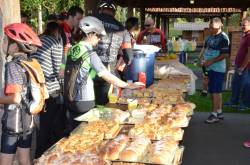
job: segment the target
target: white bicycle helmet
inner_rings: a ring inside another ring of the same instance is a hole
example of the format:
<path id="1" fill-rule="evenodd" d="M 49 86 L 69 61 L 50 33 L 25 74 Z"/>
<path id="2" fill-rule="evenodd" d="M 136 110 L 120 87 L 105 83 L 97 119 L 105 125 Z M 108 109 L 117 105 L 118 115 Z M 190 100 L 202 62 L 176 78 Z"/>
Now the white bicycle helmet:
<path id="1" fill-rule="evenodd" d="M 113 0 L 101 0 L 98 5 L 98 8 L 108 8 L 113 10 L 116 11 L 117 7 L 116 9 L 116 5 Z"/>
<path id="2" fill-rule="evenodd" d="M 96 33 L 100 35 L 106 35 L 106 32 L 103 25 L 101 21 L 95 17 L 91 16 L 87 16 L 85 17 L 80 20 L 79 27 L 83 32 L 87 34 L 92 32 Z"/>

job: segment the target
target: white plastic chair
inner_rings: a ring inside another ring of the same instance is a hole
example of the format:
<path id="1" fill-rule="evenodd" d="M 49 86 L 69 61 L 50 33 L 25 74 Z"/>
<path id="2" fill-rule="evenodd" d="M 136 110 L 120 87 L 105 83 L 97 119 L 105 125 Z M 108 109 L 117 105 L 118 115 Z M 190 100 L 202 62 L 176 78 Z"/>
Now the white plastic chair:
<path id="1" fill-rule="evenodd" d="M 233 75 L 235 72 L 235 70 L 230 70 L 227 72 L 226 81 L 225 88 L 226 90 L 230 88 L 231 88 L 232 79 Z"/>

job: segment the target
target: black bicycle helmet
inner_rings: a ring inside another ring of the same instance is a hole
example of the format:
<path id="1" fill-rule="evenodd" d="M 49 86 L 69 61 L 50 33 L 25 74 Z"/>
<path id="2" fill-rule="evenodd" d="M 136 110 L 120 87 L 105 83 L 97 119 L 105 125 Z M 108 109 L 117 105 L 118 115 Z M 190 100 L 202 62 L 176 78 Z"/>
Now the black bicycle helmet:
<path id="1" fill-rule="evenodd" d="M 117 8 L 116 5 L 113 0 L 100 0 L 99 5 L 98 3 L 98 8 L 106 8 L 111 9 L 115 11 L 116 11 Z"/>

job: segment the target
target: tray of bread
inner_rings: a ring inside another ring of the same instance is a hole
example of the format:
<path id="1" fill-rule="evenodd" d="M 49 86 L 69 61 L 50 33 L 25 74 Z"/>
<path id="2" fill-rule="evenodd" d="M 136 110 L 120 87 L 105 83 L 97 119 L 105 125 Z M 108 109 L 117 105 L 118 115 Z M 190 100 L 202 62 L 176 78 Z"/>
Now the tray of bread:
<path id="1" fill-rule="evenodd" d="M 104 139 L 112 139 L 116 137 L 119 133 L 122 128 L 122 125 L 121 125 L 117 122 L 110 120 L 96 120 L 98 121 L 93 121 L 86 123 L 81 123 L 72 133 L 72 135 L 78 134 L 82 136 L 99 136 L 103 134 Z"/>
<path id="2" fill-rule="evenodd" d="M 138 136 L 144 136 L 150 139 L 151 140 L 159 140 L 167 137 L 171 137 L 172 138 L 176 141 L 180 141 L 183 139 L 184 131 L 179 127 L 173 128 L 167 125 L 165 126 L 161 125 L 158 123 L 143 123 L 141 124 L 136 124 L 129 132 L 129 137 L 134 138 Z"/>
<path id="3" fill-rule="evenodd" d="M 132 139 L 125 135 L 119 135 L 118 137 L 105 143 L 100 149 L 99 155 L 103 160 L 107 160 L 112 161 L 112 164 L 131 164 L 135 163 L 139 164 L 143 164 L 166 165 L 173 165 L 173 163 L 180 162 L 182 156 L 180 152 L 180 148 L 177 142 L 171 138 L 167 138 L 157 141 L 153 141 L 153 142 L 149 139 L 145 137 L 136 137 Z"/>
<path id="4" fill-rule="evenodd" d="M 164 97 L 170 94 L 177 95 L 181 95 L 187 90 L 171 88 L 167 88 L 161 87 L 161 84 L 163 83 L 158 82 L 158 84 L 155 84 L 148 88 L 137 90 L 133 90 L 133 92 L 128 96 L 126 95 L 122 95 L 121 98 L 149 98 L 160 97 Z"/>
<path id="5" fill-rule="evenodd" d="M 88 122 L 95 121 L 103 119 L 104 120 L 112 120 L 121 124 L 122 123 L 129 118 L 130 114 L 129 112 L 120 110 L 121 109 L 113 108 L 109 108 L 103 107 L 105 108 L 94 108 L 90 110 L 86 113 L 76 118 L 75 119 L 75 120 L 80 121 Z"/>
<path id="6" fill-rule="evenodd" d="M 181 161 L 183 153 L 184 148 L 182 146 L 178 146 L 177 142 L 170 138 L 166 138 L 159 141 L 155 141 L 151 142 L 148 138 L 142 137 L 138 137 L 131 139 L 125 135 L 118 135 L 115 139 L 103 141 L 95 151 L 85 150 L 77 151 L 69 151 L 55 150 L 44 153 L 39 159 L 35 160 L 34 165 L 45 165 L 49 164 L 54 165 L 62 164 L 66 164 L 97 165 L 148 165 L 146 164 L 155 165 L 178 165 Z"/>
<path id="7" fill-rule="evenodd" d="M 40 158 L 34 161 L 34 165 L 109 165 L 112 164 L 108 161 L 103 160 L 97 153 L 93 153 L 89 152 L 81 153 L 61 152 L 48 152 L 44 154 L 40 157 Z"/>

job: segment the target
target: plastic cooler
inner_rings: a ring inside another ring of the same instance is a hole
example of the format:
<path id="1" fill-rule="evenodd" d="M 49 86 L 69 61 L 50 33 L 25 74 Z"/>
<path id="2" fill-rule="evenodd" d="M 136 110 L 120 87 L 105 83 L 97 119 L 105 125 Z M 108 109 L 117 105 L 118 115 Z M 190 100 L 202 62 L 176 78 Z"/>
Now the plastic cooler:
<path id="1" fill-rule="evenodd" d="M 145 73 L 146 75 L 146 85 L 147 87 L 153 84 L 154 80 L 154 73 L 155 55 L 157 53 L 148 51 L 144 52 L 141 50 L 133 50 L 134 56 L 133 60 L 129 66 L 127 68 L 125 72 L 125 76 L 127 80 L 139 81 L 139 74 L 141 73 Z"/>
<path id="2" fill-rule="evenodd" d="M 146 59 L 146 85 L 147 87 L 153 84 L 154 80 L 154 70 L 155 58 L 155 54 L 157 53 L 153 52 L 148 52 L 145 57 Z"/>
<path id="3" fill-rule="evenodd" d="M 129 80 L 138 81 L 139 79 L 138 77 L 140 72 L 146 73 L 146 62 L 145 53 L 143 51 L 139 50 L 134 50 L 133 49 L 134 57 L 130 65 L 129 64 L 125 72 L 125 76 L 127 80 Z"/>

